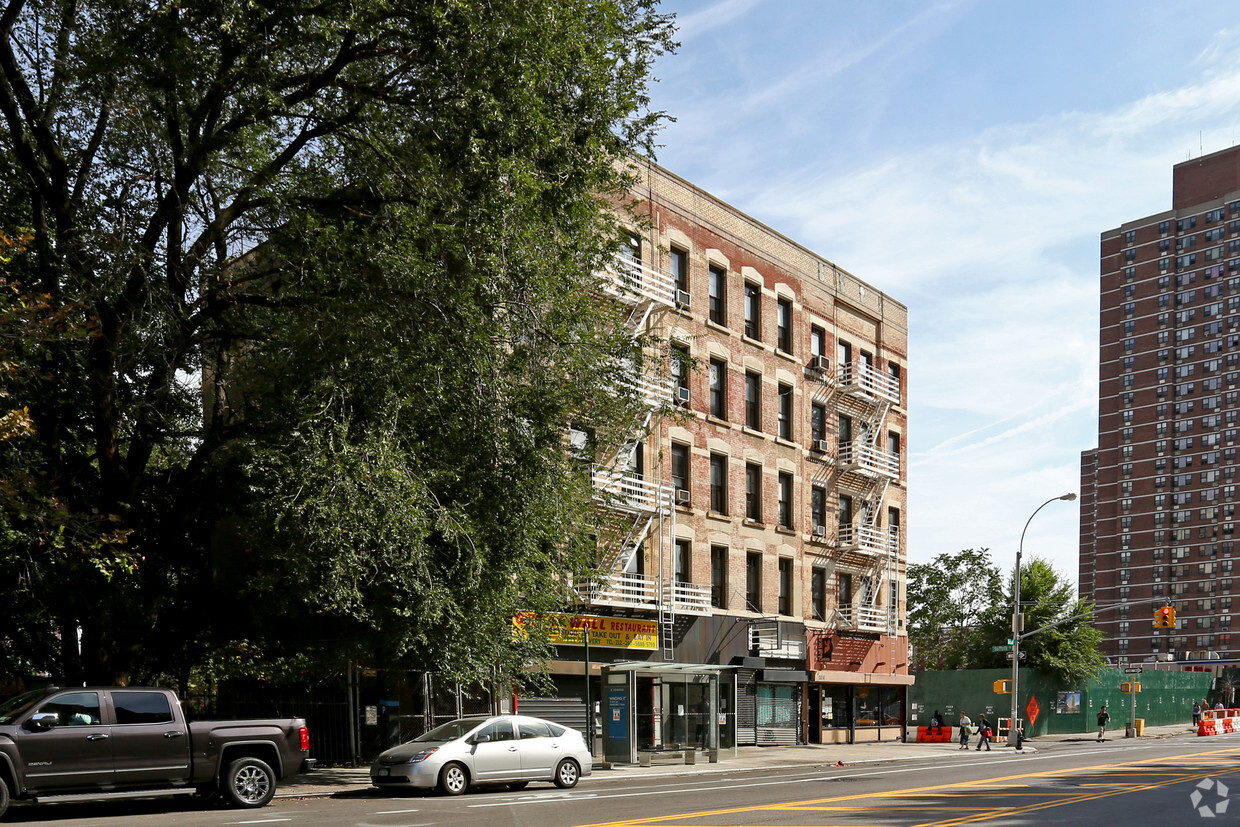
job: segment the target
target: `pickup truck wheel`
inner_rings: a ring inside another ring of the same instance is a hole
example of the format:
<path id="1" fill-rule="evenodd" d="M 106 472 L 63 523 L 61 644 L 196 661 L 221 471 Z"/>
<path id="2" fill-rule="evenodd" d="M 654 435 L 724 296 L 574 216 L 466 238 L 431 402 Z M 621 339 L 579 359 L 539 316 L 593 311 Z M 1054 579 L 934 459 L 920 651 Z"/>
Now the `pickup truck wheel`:
<path id="1" fill-rule="evenodd" d="M 241 758 L 230 763 L 223 778 L 222 791 L 227 801 L 232 805 L 239 808 L 255 808 L 265 806 L 275 794 L 276 781 L 274 773 L 268 764 L 257 758 Z"/>
<path id="2" fill-rule="evenodd" d="M 461 795 L 467 789 L 469 782 L 468 771 L 459 763 L 449 763 L 441 769 L 439 780 L 439 788 L 445 794 L 454 796 Z"/>
<path id="3" fill-rule="evenodd" d="M 9 805 L 9 792 L 7 784 L 4 778 L 0 776 L 0 817 L 3 817 Z"/>
<path id="4" fill-rule="evenodd" d="M 557 787 L 565 789 L 575 787 L 579 779 L 580 771 L 576 762 L 570 759 L 565 759 L 560 762 L 555 771 L 554 782 Z"/>

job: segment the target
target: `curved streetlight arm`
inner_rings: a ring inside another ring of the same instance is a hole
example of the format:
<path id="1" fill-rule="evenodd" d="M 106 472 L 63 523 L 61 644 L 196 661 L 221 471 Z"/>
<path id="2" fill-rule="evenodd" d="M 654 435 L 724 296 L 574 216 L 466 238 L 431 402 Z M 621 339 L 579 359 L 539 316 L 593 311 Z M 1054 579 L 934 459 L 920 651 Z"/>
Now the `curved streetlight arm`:
<path id="1" fill-rule="evenodd" d="M 1040 505 L 1030 516 L 1022 530 L 1017 550 L 1013 589 L 1012 634 L 1013 645 L 1012 654 L 1012 679 L 1011 683 L 1012 699 L 1009 723 L 1009 742 L 1014 735 L 1015 750 L 1021 750 L 1021 734 L 1016 724 L 1019 710 L 1018 698 L 1019 676 L 1020 642 L 1023 636 L 1023 624 L 1020 611 L 1020 594 L 1021 560 L 1025 535 L 1029 526 L 1036 515 L 1047 505 L 1058 500 L 1071 501 L 1078 497 L 1074 492 L 1051 498 Z"/>

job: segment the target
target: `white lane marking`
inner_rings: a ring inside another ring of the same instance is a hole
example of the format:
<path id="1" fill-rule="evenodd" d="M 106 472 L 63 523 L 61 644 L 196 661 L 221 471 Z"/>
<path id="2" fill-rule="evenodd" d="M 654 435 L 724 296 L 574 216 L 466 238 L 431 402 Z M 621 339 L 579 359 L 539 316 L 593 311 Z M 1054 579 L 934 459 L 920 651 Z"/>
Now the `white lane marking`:
<path id="1" fill-rule="evenodd" d="M 604 799 L 642 797 L 699 792 L 713 792 L 724 790 L 796 784 L 820 781 L 834 781 L 842 779 L 919 772 L 933 768 L 934 764 L 917 767 L 904 767 L 893 769 L 851 773 L 838 773 L 830 775 L 818 775 L 802 778 L 719 786 L 679 787 L 668 789 L 626 793 L 575 795 L 568 793 L 550 794 L 544 797 L 527 796 L 521 799 L 502 802 L 466 805 L 471 808 L 501 807 L 522 804 L 533 804 L 557 802 L 567 799 Z M 1049 755 L 1027 755 L 975 760 L 968 763 L 952 766 L 978 766 L 1063 758 L 1063 754 Z M 1111 754 L 1112 750 L 1089 750 L 1075 755 L 1088 754 L 1099 752 Z M 1130 749 L 1151 749 L 1143 746 Z"/>
<path id="2" fill-rule="evenodd" d="M 226 824 L 261 824 L 285 822 L 294 820 L 290 818 L 273 818 L 275 819 L 254 820 L 231 822 L 226 822 Z"/>
<path id="3" fill-rule="evenodd" d="M 372 813 L 372 815 L 406 814 L 419 812 L 419 809 L 404 809 L 402 810 L 380 811 Z"/>

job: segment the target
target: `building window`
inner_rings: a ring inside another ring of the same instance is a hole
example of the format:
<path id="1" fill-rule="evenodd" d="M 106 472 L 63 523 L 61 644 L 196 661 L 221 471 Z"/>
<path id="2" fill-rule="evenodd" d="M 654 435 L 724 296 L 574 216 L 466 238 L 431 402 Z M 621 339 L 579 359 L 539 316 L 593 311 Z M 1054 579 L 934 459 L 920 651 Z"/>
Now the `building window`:
<path id="1" fill-rule="evenodd" d="M 782 528 L 793 529 L 793 475 L 788 472 L 780 472 L 778 477 L 779 485 L 779 523 Z"/>
<path id="2" fill-rule="evenodd" d="M 677 504 L 689 505 L 689 470 L 690 466 L 689 459 L 690 451 L 689 446 L 678 443 L 671 443 L 671 480 L 676 493 Z"/>
<path id="3" fill-rule="evenodd" d="M 687 539 L 676 539 L 673 566 L 673 581 L 678 584 L 687 584 L 691 582 L 691 541 Z"/>
<path id="4" fill-rule="evenodd" d="M 717 513 L 727 515 L 727 455 L 712 453 L 710 457 L 711 503 L 711 510 Z"/>
<path id="5" fill-rule="evenodd" d="M 818 536 L 821 533 L 825 534 L 826 514 L 826 489 L 821 486 L 813 486 L 811 490 L 811 520 L 813 528 L 813 533 Z"/>
<path id="6" fill-rule="evenodd" d="M 816 567 L 811 571 L 811 596 L 813 619 L 819 621 L 826 621 L 826 587 L 827 575 L 824 569 Z"/>
<path id="7" fill-rule="evenodd" d="M 811 431 L 810 436 L 814 443 L 826 439 L 825 421 L 826 419 L 826 406 L 820 403 L 811 403 Z"/>
<path id="8" fill-rule="evenodd" d="M 755 463 L 746 463 L 746 518 L 756 522 L 762 522 L 762 465 Z"/>
<path id="9" fill-rule="evenodd" d="M 711 605 L 716 608 L 727 608 L 727 581 L 728 559 L 728 547 L 716 545 L 711 547 Z"/>
<path id="10" fill-rule="evenodd" d="M 853 592 L 851 573 L 837 572 L 837 604 L 841 613 L 851 619 L 851 612 Z"/>
<path id="11" fill-rule="evenodd" d="M 852 428 L 852 418 L 846 415 L 840 413 L 838 423 L 839 427 L 838 432 L 838 443 L 841 450 L 847 449 L 853 439 Z"/>
<path id="12" fill-rule="evenodd" d="M 838 502 L 838 521 L 842 534 L 846 528 L 851 531 L 853 512 L 853 502 L 851 497 L 847 495 L 840 495 Z"/>
<path id="13" fill-rule="evenodd" d="M 762 430 L 761 413 L 761 385 L 762 379 L 761 374 L 747 370 L 745 382 L 745 423 L 747 427 L 756 430 Z"/>
<path id="14" fill-rule="evenodd" d="M 815 325 L 811 325 L 810 347 L 812 356 L 826 356 L 826 333 L 824 329 Z"/>
<path id="15" fill-rule="evenodd" d="M 688 252 L 672 246 L 670 250 L 670 272 L 677 290 L 689 292 Z"/>
<path id="16" fill-rule="evenodd" d="M 675 387 L 675 400 L 677 404 L 687 405 L 690 399 L 689 384 L 689 379 L 691 360 L 688 347 L 674 342 L 671 346 L 671 366 Z"/>
<path id="17" fill-rule="evenodd" d="M 746 608 L 755 612 L 760 612 L 762 607 L 761 592 L 761 581 L 762 555 L 758 552 L 748 552 L 746 556 Z"/>
<path id="18" fill-rule="evenodd" d="M 780 297 L 777 304 L 777 346 L 779 350 L 789 354 L 793 353 L 792 313 L 793 308 L 792 301 Z"/>
<path id="19" fill-rule="evenodd" d="M 760 325 L 761 315 L 761 288 L 757 285 L 747 282 L 745 286 L 744 303 L 744 319 L 745 325 L 744 332 L 747 337 L 757 340 L 761 340 L 761 329 Z"/>
<path id="20" fill-rule="evenodd" d="M 626 238 L 621 242 L 619 253 L 622 262 L 632 275 L 636 276 L 635 270 L 640 267 L 642 260 L 642 248 L 641 239 L 637 236 L 633 234 L 628 234 Z"/>
<path id="21" fill-rule="evenodd" d="M 787 440 L 793 440 L 793 388 L 789 385 L 780 384 L 778 390 L 779 415 L 778 428 L 778 437 Z"/>
<path id="22" fill-rule="evenodd" d="M 778 613 L 784 615 L 792 615 L 793 563 L 792 558 L 781 557 L 778 562 L 779 585 L 778 602 Z"/>
<path id="23" fill-rule="evenodd" d="M 726 325 L 726 270 L 712 264 L 709 268 L 708 288 L 709 292 L 709 320 L 720 325 Z"/>
<path id="24" fill-rule="evenodd" d="M 719 419 L 727 420 L 727 391 L 726 387 L 727 373 L 726 362 L 720 359 L 711 358 L 709 364 L 710 410 L 710 414 Z"/>

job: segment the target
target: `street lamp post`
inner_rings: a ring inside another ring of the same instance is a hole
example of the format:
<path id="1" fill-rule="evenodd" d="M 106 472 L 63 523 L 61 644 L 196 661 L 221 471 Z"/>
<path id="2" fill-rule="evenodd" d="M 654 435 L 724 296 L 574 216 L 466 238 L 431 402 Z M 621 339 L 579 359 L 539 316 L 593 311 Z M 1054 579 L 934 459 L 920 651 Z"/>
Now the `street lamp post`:
<path id="1" fill-rule="evenodd" d="M 1077 496 L 1074 492 L 1046 500 L 1031 515 L 1022 530 L 1018 546 L 1014 579 L 1013 598 L 1012 629 L 1013 635 L 1011 692 L 1012 696 L 1009 724 L 1009 742 L 1014 737 L 1015 750 L 1022 751 L 1022 739 L 1021 730 L 1017 725 L 1019 708 L 1018 699 L 1019 675 L 1020 643 L 1024 628 L 1020 604 L 1021 559 L 1025 534 L 1030 524 L 1039 511 L 1047 505 L 1058 500 L 1073 501 Z"/>

